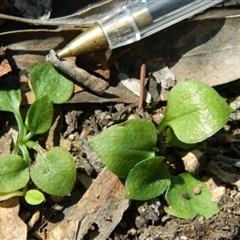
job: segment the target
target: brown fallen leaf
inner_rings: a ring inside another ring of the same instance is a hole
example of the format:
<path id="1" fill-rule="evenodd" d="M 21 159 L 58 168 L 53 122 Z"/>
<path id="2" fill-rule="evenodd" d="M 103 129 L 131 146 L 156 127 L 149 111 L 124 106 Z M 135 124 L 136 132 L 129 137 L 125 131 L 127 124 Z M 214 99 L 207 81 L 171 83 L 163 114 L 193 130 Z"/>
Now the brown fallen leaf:
<path id="1" fill-rule="evenodd" d="M 1 62 L 0 67 L 0 77 L 12 71 L 11 67 L 7 59 L 5 59 Z"/>
<path id="2" fill-rule="evenodd" d="M 178 23 L 164 30 L 131 45 L 131 51 L 127 53 L 118 60 L 119 69 L 131 69 L 134 76 L 138 76 L 139 60 L 143 57 L 147 59 L 147 68 L 149 72 L 153 72 L 167 66 L 175 76 L 177 81 L 184 81 L 186 78 L 200 81 L 212 86 L 220 85 L 237 80 L 240 76 L 240 58 L 238 57 L 240 54 L 240 16 L 235 14 L 231 11 L 219 9 L 211 18 L 211 11 L 204 19 L 204 14 L 200 17 Z M 120 50 L 117 49 L 114 51 L 119 52 Z M 113 55 L 117 53 L 113 52 Z"/>
<path id="3" fill-rule="evenodd" d="M 46 60 L 45 57 L 51 49 L 60 49 L 64 46 L 71 40 L 78 35 L 81 31 L 80 29 L 74 30 L 24 30 L 4 33 L 0 33 L 1 42 L 3 43 L 5 55 L 7 59 L 11 59 L 17 68 L 12 70 L 24 70 L 28 72 L 36 65 Z"/>
<path id="4" fill-rule="evenodd" d="M 3 201 L 0 202 L 0 223 L 1 221 L 0 228 L 0 239 L 5 240 L 16 240 L 14 239 L 21 240 L 26 240 L 27 238 L 27 225 L 22 221 L 18 215 L 19 210 L 20 206 L 19 201 L 19 197 L 14 197 L 7 200 Z"/>
<path id="5" fill-rule="evenodd" d="M 125 191 L 124 186 L 120 179 L 115 175 L 105 168 L 102 171 L 94 181 L 82 198 L 72 210 L 68 216 L 53 229 L 49 232 L 48 237 L 49 240 L 69 239 L 83 239 L 88 234 L 95 228 L 95 240 L 103 240 L 107 239 L 116 226 L 120 221 L 124 212 L 129 206 L 129 200 L 125 199 L 124 198 Z"/>
<path id="6" fill-rule="evenodd" d="M 44 18 L 35 19 L 12 16 L 16 14 L 16 8 L 15 4 L 19 5 L 20 2 L 23 2 L 26 6 L 30 1 L 15 1 L 14 7 L 12 7 L 13 3 L 10 3 L 6 0 L 5 0 L 4 4 L 0 4 L 0 20 L 9 20 L 32 25 L 41 26 L 57 26 L 62 28 L 67 27 L 68 29 L 72 28 L 81 27 L 89 27 L 89 25 L 94 23 L 96 20 L 101 18 L 124 5 L 126 5 L 128 1 L 126 0 L 109 0 L 105 1 L 97 0 L 89 3 L 84 1 L 74 0 L 71 1 L 71 5 L 65 1 L 55 2 L 53 0 L 52 10 L 55 16 L 60 18 L 52 18 L 48 19 Z M 34 9 L 27 8 L 25 11 L 30 11 L 30 16 L 27 17 L 36 17 L 36 14 L 32 16 Z M 17 11 L 19 15 L 24 15 L 24 11 L 22 9 Z M 34 3 L 29 5 L 38 5 L 39 7 L 39 2 L 33 1 Z M 43 11 L 48 14 L 49 7 Z M 44 10 L 42 5 L 41 5 L 40 11 Z M 43 1 L 42 4 L 46 2 L 47 1 Z"/>
<path id="7" fill-rule="evenodd" d="M 13 143 L 13 141 L 12 137 L 10 133 L 5 133 L 5 134 L 1 136 L 0 141 L 0 157 L 4 156 L 8 154 L 11 154 L 11 147 Z"/>
<path id="8" fill-rule="evenodd" d="M 184 21 L 131 45 L 131 50 L 117 60 L 119 68 L 131 72 L 131 77 L 135 77 L 139 75 L 139 68 L 142 57 L 146 58 L 147 72 L 154 72 L 167 66 L 176 77 L 177 81 L 182 81 L 187 78 L 200 81 L 212 86 L 223 84 L 238 79 L 240 75 L 240 59 L 237 57 L 240 53 L 239 46 L 240 38 L 239 29 L 240 17 L 232 11 L 225 10 L 220 9 L 211 14 L 211 11 L 189 21 Z M 57 30 L 37 30 L 17 31 L 9 33 L 0 33 L 1 40 L 4 45 L 6 56 L 14 60 L 14 65 L 29 72 L 32 67 L 44 60 L 46 54 L 52 49 L 59 50 L 82 31 L 79 29 Z M 112 76 L 109 89 L 101 97 L 85 91 L 76 94 L 70 101 L 73 102 L 119 102 L 132 103 L 137 101 L 138 99 L 124 87 L 115 81 L 116 77 L 111 69 Z M 117 49 L 113 51 L 113 56 L 119 52 L 129 48 L 129 45 L 121 49 Z M 84 62 L 85 57 L 79 57 Z M 104 74 L 108 74 L 108 69 Z M 103 67 L 100 71 L 104 72 Z"/>
<path id="9" fill-rule="evenodd" d="M 230 81 L 237 80 L 240 76 L 240 60 L 238 56 L 240 55 L 240 37 L 240 30 L 238 26 L 240 25 L 240 15 L 227 18 L 202 20 L 196 26 L 196 31 L 192 31 L 196 33 L 189 32 L 185 42 L 188 43 L 187 38 L 201 38 L 206 40 L 196 45 L 183 54 L 181 58 L 171 69 L 178 80 L 182 81 L 187 78 L 202 81 L 211 86 L 214 86 L 230 82 Z M 203 38 L 203 35 L 212 34 L 212 38 L 209 39 Z M 195 32 L 199 29 L 199 33 Z M 184 41 L 184 38 L 180 41 Z"/>

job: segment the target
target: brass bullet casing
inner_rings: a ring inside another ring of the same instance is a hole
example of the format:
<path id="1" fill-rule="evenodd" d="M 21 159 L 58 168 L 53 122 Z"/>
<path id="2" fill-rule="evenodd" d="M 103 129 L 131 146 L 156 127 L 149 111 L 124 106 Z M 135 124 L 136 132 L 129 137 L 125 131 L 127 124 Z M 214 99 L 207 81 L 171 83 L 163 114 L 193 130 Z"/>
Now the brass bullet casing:
<path id="1" fill-rule="evenodd" d="M 57 54 L 58 58 L 63 58 L 67 57 L 80 55 L 108 49 L 109 45 L 106 37 L 101 27 L 96 23 L 90 28 L 81 34 L 76 38 L 72 41 L 64 48 L 58 53 Z"/>

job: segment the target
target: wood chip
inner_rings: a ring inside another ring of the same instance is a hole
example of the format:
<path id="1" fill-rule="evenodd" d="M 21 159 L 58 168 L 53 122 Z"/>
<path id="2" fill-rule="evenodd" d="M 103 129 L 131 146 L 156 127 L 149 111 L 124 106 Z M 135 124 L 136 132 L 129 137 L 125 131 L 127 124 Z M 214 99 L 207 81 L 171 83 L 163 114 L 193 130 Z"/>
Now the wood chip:
<path id="1" fill-rule="evenodd" d="M 238 187 L 240 187 L 240 178 L 239 169 L 232 166 L 230 166 L 226 164 L 211 160 L 212 161 L 209 161 L 207 165 L 207 169 L 221 180 L 226 183 L 229 183 Z"/>
<path id="2" fill-rule="evenodd" d="M 25 223 L 19 218 L 18 214 L 20 206 L 19 201 L 19 197 L 16 197 L 3 201 L 0 202 L 0 220 L 1 224 L 0 225 L 0 239 L 9 240 L 16 239 L 23 240 L 27 239 L 27 227 Z"/>
<path id="3" fill-rule="evenodd" d="M 124 186 L 120 179 L 115 175 L 105 168 L 104 168 L 76 206 L 74 207 L 69 215 L 49 233 L 48 238 L 49 240 L 68 239 L 82 239 L 93 230 L 96 229 L 95 236 L 94 240 L 103 240 L 107 239 L 116 226 L 120 221 L 124 212 L 129 206 L 129 200 L 125 199 L 124 198 L 125 191 Z"/>
<path id="4" fill-rule="evenodd" d="M 10 67 L 9 63 L 7 59 L 5 59 L 1 62 L 0 69 L 0 77 L 12 71 L 11 66 Z"/>

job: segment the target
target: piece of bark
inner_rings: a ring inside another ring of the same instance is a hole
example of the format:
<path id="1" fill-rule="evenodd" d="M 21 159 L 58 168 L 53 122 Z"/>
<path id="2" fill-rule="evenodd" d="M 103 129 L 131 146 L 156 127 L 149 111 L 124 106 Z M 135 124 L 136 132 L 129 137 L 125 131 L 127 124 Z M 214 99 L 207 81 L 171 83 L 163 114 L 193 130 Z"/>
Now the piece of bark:
<path id="1" fill-rule="evenodd" d="M 7 59 L 5 59 L 1 62 L 0 67 L 0 77 L 12 71 L 11 66 L 10 67 L 9 63 Z"/>
<path id="2" fill-rule="evenodd" d="M 4 201 L 0 201 L 0 223 L 1 221 L 0 228 L 0 239 L 9 240 L 16 239 L 23 240 L 27 239 L 27 226 L 18 215 L 19 209 L 20 208 L 19 197 L 14 197 Z"/>
<path id="3" fill-rule="evenodd" d="M 115 102 L 130 103 L 137 102 L 138 100 L 138 96 L 137 96 L 123 85 L 117 78 L 113 78 L 112 80 L 111 78 L 111 84 L 107 90 L 101 96 L 91 93 L 92 92 L 83 91 L 76 93 L 69 101 L 69 103 L 79 103 L 84 102 L 93 103 L 102 102 L 100 103 L 109 102 Z"/>
<path id="4" fill-rule="evenodd" d="M 54 50 L 51 50 L 49 54 L 47 56 L 47 60 L 50 62 L 57 68 L 68 75 L 81 85 L 86 87 L 90 90 L 96 93 L 101 95 L 107 88 L 109 84 L 105 81 L 93 75 L 92 75 L 83 69 L 77 67 L 73 61 L 66 59 L 60 60 L 58 59 Z"/>
<path id="5" fill-rule="evenodd" d="M 104 168 L 87 191 L 82 198 L 67 217 L 51 231 L 49 233 L 48 238 L 49 240 L 68 239 L 83 239 L 85 235 L 90 233 L 93 227 L 97 228 L 96 234 L 94 240 L 106 240 L 113 230 L 120 221 L 124 212 L 129 206 L 129 200 L 124 199 L 125 190 L 123 184 L 118 177 L 105 168 Z"/>
<path id="6" fill-rule="evenodd" d="M 2 47 L 0 49 L 0 55 L 5 55 L 4 58 L 8 59 L 9 62 L 14 72 L 21 70 L 20 71 L 30 72 L 33 67 L 38 64 L 46 61 L 46 56 L 49 52 L 50 49 L 60 49 L 64 47 L 70 41 L 78 35 L 79 35 L 80 31 L 79 29 L 71 30 L 49 30 L 44 29 L 42 30 L 24 30 L 2 33 L 0 29 L 0 35 Z"/>
<path id="7" fill-rule="evenodd" d="M 10 133 L 5 133 L 5 134 L 1 136 L 0 141 L 0 157 L 10 154 L 11 154 L 11 147 L 13 143 L 13 141 L 12 137 Z"/>
<path id="8" fill-rule="evenodd" d="M 239 168 L 237 168 L 231 165 L 225 164 L 221 162 L 210 160 L 207 165 L 207 170 L 216 176 L 218 176 L 216 177 L 224 182 L 240 187 L 240 179 Z"/>
<path id="9" fill-rule="evenodd" d="M 101 172 L 104 166 L 100 159 L 97 155 L 87 143 L 86 139 L 81 139 L 79 142 L 79 143 L 81 147 L 85 151 L 87 158 L 89 161 L 89 162 L 94 169 L 97 173 Z"/>

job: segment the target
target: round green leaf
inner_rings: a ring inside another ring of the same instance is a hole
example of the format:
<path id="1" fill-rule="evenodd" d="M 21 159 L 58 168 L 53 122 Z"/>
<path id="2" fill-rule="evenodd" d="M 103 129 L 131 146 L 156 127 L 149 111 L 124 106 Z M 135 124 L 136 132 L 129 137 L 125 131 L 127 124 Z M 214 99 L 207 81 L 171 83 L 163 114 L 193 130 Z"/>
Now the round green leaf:
<path id="1" fill-rule="evenodd" d="M 28 162 L 24 161 L 20 156 L 16 155 L 7 155 L 0 158 L 0 170 L 1 168 L 0 175 L 0 193 L 8 193 L 13 192 L 22 188 L 26 186 L 29 180 L 29 169 Z"/>
<path id="2" fill-rule="evenodd" d="M 165 157 L 153 157 L 155 158 L 150 158 L 142 161 L 135 165 L 128 175 L 126 181 L 126 191 L 127 193 L 125 197 L 126 198 L 143 201 L 144 200 L 148 200 L 158 196 L 165 192 L 169 186 L 171 182 L 170 181 L 171 176 L 168 170 L 162 162 Z"/>
<path id="3" fill-rule="evenodd" d="M 43 193 L 37 190 L 28 190 L 25 194 L 25 196 L 24 197 L 27 203 L 33 205 L 37 205 L 43 202 L 44 200 L 45 202 L 45 198 L 43 194 Z"/>
<path id="4" fill-rule="evenodd" d="M 53 106 L 52 102 L 47 95 L 45 95 L 35 100 L 30 107 L 27 113 L 25 123 L 28 129 L 32 134 L 32 135 L 45 133 L 51 126 L 52 122 L 53 114 Z"/>
<path id="5" fill-rule="evenodd" d="M 60 147 L 54 147 L 49 151 L 43 154 L 38 154 L 37 158 L 34 164 L 30 168 L 30 174 L 33 181 L 35 185 L 45 192 L 52 195 L 57 196 L 64 196 L 69 195 L 74 185 L 76 177 L 76 170 L 73 158 L 71 154 L 65 149 Z"/>
<path id="6" fill-rule="evenodd" d="M 143 119 L 138 119 L 134 120 L 130 120 L 122 124 L 116 125 L 107 129 L 89 141 L 89 144 L 109 170 L 120 177 L 125 178 L 131 169 L 139 162 L 150 157 L 154 157 L 157 139 L 157 134 L 156 129 L 153 124 L 149 120 Z"/>
<path id="7" fill-rule="evenodd" d="M 171 185 L 169 189 L 166 194 L 165 198 L 171 207 L 169 208 L 164 208 L 167 213 L 180 218 L 186 219 L 191 218 L 197 215 L 201 215 L 206 218 L 210 218 L 214 214 L 218 213 L 219 210 L 217 204 L 211 201 L 211 194 L 204 182 L 194 177 L 188 173 L 183 173 L 178 176 L 174 176 L 171 180 L 172 180 Z M 199 191 L 197 195 L 193 189 L 200 188 L 200 193 Z"/>
<path id="8" fill-rule="evenodd" d="M 206 139 L 211 136 L 219 130 L 225 125 L 229 118 L 230 114 L 232 110 L 225 101 L 214 89 L 203 83 L 195 81 L 187 80 L 176 85 L 171 91 L 168 97 L 167 111 L 161 123 L 159 124 L 158 128 L 161 132 L 166 126 L 170 126 L 173 130 L 177 138 L 182 142 L 190 144 L 200 142 Z"/>
<path id="9" fill-rule="evenodd" d="M 43 97 L 41 96 L 46 95 L 54 102 L 52 103 L 60 104 L 65 102 L 69 100 L 69 99 L 72 95 L 74 86 L 72 82 L 69 77 L 68 77 L 62 73 L 61 73 L 48 62 L 45 62 L 38 65 L 37 65 L 31 70 L 30 75 L 30 79 L 31 85 L 35 94 L 35 97 L 38 98 Z"/>

